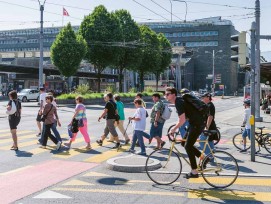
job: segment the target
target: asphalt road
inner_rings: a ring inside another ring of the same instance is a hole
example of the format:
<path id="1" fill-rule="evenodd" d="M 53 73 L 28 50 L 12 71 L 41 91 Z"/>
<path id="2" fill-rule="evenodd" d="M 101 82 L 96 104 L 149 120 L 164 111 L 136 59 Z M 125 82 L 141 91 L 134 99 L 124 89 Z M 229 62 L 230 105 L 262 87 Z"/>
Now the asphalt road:
<path id="1" fill-rule="evenodd" d="M 106 168 L 106 160 L 115 156 L 126 155 L 126 152 L 117 152 L 110 148 L 115 144 L 107 143 L 102 147 L 98 147 L 94 142 L 102 135 L 104 123 L 97 121 L 104 107 L 100 105 L 87 107 L 88 126 L 93 149 L 89 151 L 84 149 L 85 143 L 80 133 L 70 152 L 63 149 L 59 152 L 53 150 L 54 145 L 50 142 L 47 150 L 40 149 L 36 143 L 37 128 L 35 119 L 38 108 L 36 102 L 23 103 L 23 113 L 22 120 L 18 128 L 19 134 L 19 146 L 20 150 L 16 153 L 8 149 L 12 145 L 8 128 L 8 122 L 3 109 L 7 102 L 0 102 L 0 126 L 0 152 L 1 156 L 0 167 L 0 203 L 8 203 L 12 202 L 19 203 L 131 203 L 135 204 L 154 203 L 211 203 L 271 203 L 271 178 L 265 177 L 243 177 L 240 182 L 226 189 L 215 189 L 202 182 L 196 183 L 192 180 L 180 178 L 177 183 L 169 186 L 161 186 L 153 184 L 145 173 L 127 173 L 111 171 Z M 243 109 L 241 98 L 234 98 L 226 99 L 216 98 L 214 102 L 217 111 L 216 118 L 217 125 L 221 128 L 222 139 L 217 148 L 225 150 L 237 157 L 242 166 L 242 162 L 231 143 L 232 136 L 240 130 Z M 62 137 L 68 139 L 67 132 L 67 126 L 73 113 L 74 106 L 59 107 L 59 114 L 62 124 L 59 130 Z M 173 116 L 166 123 L 164 127 L 164 135 L 169 126 L 175 123 L 177 116 L 174 110 Z M 126 104 L 125 114 L 127 118 L 134 113 L 133 104 Z M 243 167 L 240 173 L 247 173 L 251 171 L 259 171 L 253 165 L 250 169 Z M 127 130 L 128 136 L 132 135 L 132 128 L 130 125 Z M 148 148 L 152 148 L 155 144 L 155 140 Z M 148 109 L 153 105 L 149 102 Z M 187 165 L 182 168 L 187 171 Z M 149 122 L 146 129 L 149 130 Z M 248 157 L 250 155 L 242 155 Z"/>

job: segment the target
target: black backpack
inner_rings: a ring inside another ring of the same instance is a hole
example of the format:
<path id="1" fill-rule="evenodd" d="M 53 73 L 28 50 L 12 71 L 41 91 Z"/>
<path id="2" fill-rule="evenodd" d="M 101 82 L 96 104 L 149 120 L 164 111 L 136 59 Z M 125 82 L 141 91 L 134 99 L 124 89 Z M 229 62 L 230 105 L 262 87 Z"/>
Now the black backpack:
<path id="1" fill-rule="evenodd" d="M 185 94 L 181 97 L 185 100 L 184 101 L 192 105 L 192 107 L 194 107 L 198 112 L 198 113 L 204 117 L 207 117 L 209 110 L 209 108 L 207 104 L 206 104 L 198 98 L 197 97 L 192 95 L 188 93 L 186 94 Z"/>

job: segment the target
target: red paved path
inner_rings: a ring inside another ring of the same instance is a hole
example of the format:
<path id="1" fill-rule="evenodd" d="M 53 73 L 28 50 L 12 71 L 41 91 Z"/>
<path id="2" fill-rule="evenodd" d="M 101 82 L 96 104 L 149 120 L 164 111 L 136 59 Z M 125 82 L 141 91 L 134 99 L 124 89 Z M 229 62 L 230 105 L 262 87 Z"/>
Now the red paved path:
<path id="1" fill-rule="evenodd" d="M 94 163 L 88 163 L 67 161 L 55 160 L 51 160 L 49 161 L 43 162 L 36 165 L 19 171 L 4 175 L 0 176 L 0 203 L 10 203 L 29 195 L 62 181 L 67 179 L 73 176 L 81 173 L 85 171 L 98 165 Z"/>

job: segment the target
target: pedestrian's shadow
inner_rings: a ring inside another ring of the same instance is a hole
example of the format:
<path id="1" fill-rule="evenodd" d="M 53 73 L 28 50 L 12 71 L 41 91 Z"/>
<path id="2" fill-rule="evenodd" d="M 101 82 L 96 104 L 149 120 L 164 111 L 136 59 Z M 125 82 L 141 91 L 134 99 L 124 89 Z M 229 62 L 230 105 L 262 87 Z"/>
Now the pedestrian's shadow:
<path id="1" fill-rule="evenodd" d="M 246 166 L 240 166 L 239 164 L 239 172 L 250 173 L 258 173 L 250 168 L 244 167 Z"/>
<path id="2" fill-rule="evenodd" d="M 33 153 L 25 151 L 18 150 L 16 151 L 15 152 L 17 157 L 32 157 L 33 155 Z"/>

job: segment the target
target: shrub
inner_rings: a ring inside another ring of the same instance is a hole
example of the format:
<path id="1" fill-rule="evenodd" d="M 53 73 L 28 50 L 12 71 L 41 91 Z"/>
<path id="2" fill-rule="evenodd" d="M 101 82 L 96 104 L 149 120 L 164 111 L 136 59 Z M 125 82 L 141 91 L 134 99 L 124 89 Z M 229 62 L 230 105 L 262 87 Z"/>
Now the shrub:
<path id="1" fill-rule="evenodd" d="M 129 91 L 129 93 L 137 93 L 136 88 L 130 88 Z"/>
<path id="2" fill-rule="evenodd" d="M 89 86 L 88 84 L 80 84 L 80 86 L 79 84 L 75 90 L 76 95 L 77 94 L 84 95 L 90 93 Z"/>
<path id="3" fill-rule="evenodd" d="M 154 91 L 152 87 L 146 87 L 145 90 L 145 92 L 151 93 L 154 92 Z"/>
<path id="4" fill-rule="evenodd" d="M 107 93 L 111 93 L 114 94 L 117 90 L 116 91 L 116 86 L 115 85 L 111 85 L 106 87 L 106 91 Z"/>

